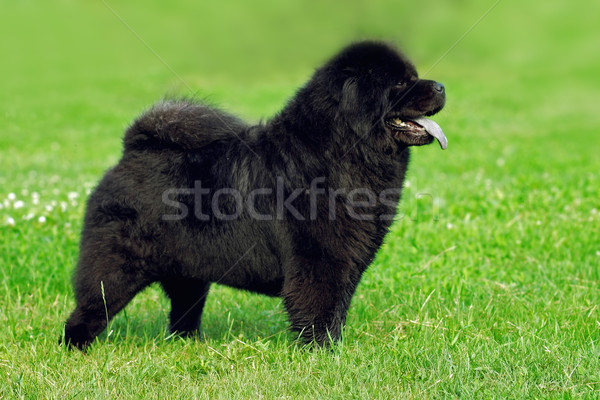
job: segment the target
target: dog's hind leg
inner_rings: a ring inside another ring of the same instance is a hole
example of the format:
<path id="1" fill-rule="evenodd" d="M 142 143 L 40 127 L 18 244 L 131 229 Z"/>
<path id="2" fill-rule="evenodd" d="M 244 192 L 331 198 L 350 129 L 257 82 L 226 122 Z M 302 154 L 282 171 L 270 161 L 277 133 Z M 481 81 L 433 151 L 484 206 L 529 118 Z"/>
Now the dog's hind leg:
<path id="1" fill-rule="evenodd" d="M 74 285 L 76 300 L 76 307 L 67 321 L 65 328 L 64 342 L 69 346 L 74 346 L 80 349 L 87 347 L 105 328 L 114 315 L 124 308 L 134 296 L 152 282 L 142 274 L 137 266 L 133 265 L 131 260 L 127 260 L 119 255 L 113 254 L 106 256 L 102 256 L 98 253 L 94 253 L 92 258 L 83 252 L 74 279 Z"/>
<path id="2" fill-rule="evenodd" d="M 170 325 L 171 332 L 184 336 L 195 336 L 199 334 L 201 315 L 210 286 L 210 282 L 206 282 L 198 279 L 179 277 L 170 277 L 161 279 L 161 285 L 168 296 L 171 300 Z"/>

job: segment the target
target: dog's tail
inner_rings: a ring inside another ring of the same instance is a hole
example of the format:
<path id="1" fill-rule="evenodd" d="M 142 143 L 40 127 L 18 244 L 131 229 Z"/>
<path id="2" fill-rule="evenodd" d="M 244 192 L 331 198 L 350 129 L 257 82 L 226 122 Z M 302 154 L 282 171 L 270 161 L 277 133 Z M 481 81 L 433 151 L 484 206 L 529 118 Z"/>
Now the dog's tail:
<path id="1" fill-rule="evenodd" d="M 140 116 L 127 130 L 124 139 L 125 151 L 172 148 L 184 150 L 192 150 L 201 148 L 213 142 L 230 139 L 239 135 L 247 129 L 247 125 L 242 121 L 219 110 L 187 100 L 171 100 L 161 102 L 155 105 L 151 109 Z"/>

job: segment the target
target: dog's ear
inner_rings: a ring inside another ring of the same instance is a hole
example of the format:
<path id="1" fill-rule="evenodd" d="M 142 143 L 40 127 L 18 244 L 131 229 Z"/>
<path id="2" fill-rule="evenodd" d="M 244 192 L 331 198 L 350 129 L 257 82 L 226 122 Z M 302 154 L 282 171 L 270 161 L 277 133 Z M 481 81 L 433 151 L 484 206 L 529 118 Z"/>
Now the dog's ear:
<path id="1" fill-rule="evenodd" d="M 342 96 L 340 100 L 340 107 L 345 113 L 354 111 L 355 113 L 359 107 L 358 98 L 359 100 L 357 83 L 355 78 L 349 78 L 344 81 L 342 89 Z"/>

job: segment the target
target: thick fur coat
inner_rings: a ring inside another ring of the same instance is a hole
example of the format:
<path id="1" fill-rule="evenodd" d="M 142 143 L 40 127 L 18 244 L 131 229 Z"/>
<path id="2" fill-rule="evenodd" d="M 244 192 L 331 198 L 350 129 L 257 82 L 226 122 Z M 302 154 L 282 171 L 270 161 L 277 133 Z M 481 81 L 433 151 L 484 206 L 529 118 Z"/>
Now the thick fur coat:
<path id="1" fill-rule="evenodd" d="M 362 42 L 350 46 L 322 66 L 279 114 L 265 124 L 251 125 L 216 109 L 187 100 L 161 102 L 139 117 L 125 133 L 122 160 L 107 172 L 89 198 L 81 240 L 79 261 L 74 276 L 76 307 L 66 324 L 64 342 L 82 349 L 92 342 L 110 320 L 140 291 L 153 282 L 159 282 L 172 302 L 170 330 L 185 335 L 198 334 L 202 310 L 211 282 L 282 298 L 292 328 L 305 340 L 323 344 L 339 338 L 354 291 L 382 243 L 395 213 L 409 159 L 409 146 L 431 143 L 435 138 L 413 120 L 438 112 L 445 103 L 444 87 L 437 82 L 419 79 L 413 65 L 393 47 L 377 42 Z"/>

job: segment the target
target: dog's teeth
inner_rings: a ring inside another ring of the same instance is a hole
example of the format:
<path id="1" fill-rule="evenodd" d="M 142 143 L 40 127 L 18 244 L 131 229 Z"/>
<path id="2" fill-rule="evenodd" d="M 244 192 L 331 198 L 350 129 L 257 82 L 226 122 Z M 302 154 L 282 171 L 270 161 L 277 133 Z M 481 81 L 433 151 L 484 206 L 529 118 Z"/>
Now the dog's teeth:
<path id="1" fill-rule="evenodd" d="M 399 125 L 404 125 L 404 124 L 400 118 L 394 118 L 393 121 L 394 124 Z"/>

